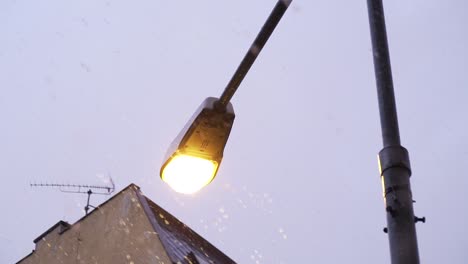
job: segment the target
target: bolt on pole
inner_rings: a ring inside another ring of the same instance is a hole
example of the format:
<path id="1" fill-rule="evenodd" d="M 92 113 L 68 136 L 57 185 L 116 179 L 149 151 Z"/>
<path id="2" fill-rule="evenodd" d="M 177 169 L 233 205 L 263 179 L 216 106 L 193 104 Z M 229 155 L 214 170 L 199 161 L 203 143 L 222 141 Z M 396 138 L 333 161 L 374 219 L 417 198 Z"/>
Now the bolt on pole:
<path id="1" fill-rule="evenodd" d="M 390 60 L 382 0 L 367 0 L 370 29 L 373 51 L 373 57 L 378 98 L 381 125 L 383 142 L 383 148 L 379 154 L 379 164 L 384 194 L 385 207 L 387 216 L 387 228 L 385 229 L 388 234 L 389 240 L 391 260 L 391 264 L 415 264 L 419 263 L 419 257 L 415 225 L 415 220 L 410 182 L 411 171 L 408 152 L 405 148 L 401 146 L 394 93 Z"/>

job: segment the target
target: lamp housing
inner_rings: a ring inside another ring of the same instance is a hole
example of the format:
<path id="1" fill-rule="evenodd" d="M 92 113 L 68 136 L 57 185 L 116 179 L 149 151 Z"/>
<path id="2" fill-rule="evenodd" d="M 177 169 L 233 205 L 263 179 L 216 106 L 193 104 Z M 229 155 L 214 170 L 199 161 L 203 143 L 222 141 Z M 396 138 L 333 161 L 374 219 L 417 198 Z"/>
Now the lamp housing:
<path id="1" fill-rule="evenodd" d="M 169 148 L 160 171 L 160 175 L 161 179 L 170 185 L 176 192 L 190 194 L 199 190 L 208 184 L 214 179 L 222 159 L 225 146 L 229 136 L 235 117 L 233 107 L 231 103 L 221 109 L 217 104 L 219 98 L 209 97 L 206 98 L 187 123 L 183 129 L 171 144 Z"/>

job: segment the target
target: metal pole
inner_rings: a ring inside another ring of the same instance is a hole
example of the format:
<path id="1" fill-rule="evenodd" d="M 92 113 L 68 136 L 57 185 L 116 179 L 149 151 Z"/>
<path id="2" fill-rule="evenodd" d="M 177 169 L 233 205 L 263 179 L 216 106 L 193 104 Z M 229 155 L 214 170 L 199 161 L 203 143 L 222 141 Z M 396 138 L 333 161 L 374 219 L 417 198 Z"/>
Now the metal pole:
<path id="1" fill-rule="evenodd" d="M 400 139 L 393 85 L 389 52 L 386 31 L 383 6 L 381 0 L 367 0 L 371 38 L 372 40 L 374 65 L 378 97 L 381 126 L 383 142 L 383 148 L 379 154 L 379 164 L 384 194 L 384 198 L 387 215 L 387 227 L 385 230 L 388 234 L 390 247 L 391 263 L 396 264 L 410 264 L 419 263 L 419 258 L 415 226 L 415 221 L 420 219 L 414 217 L 412 195 L 411 191 L 410 180 L 411 171 L 409 159 L 409 155 L 406 149 L 400 145 Z"/>
<path id="2" fill-rule="evenodd" d="M 87 201 L 87 205 L 85 207 L 85 214 L 87 215 L 89 210 L 90 204 L 90 197 L 92 193 L 91 189 L 90 188 L 87 192 L 88 196 Z"/>

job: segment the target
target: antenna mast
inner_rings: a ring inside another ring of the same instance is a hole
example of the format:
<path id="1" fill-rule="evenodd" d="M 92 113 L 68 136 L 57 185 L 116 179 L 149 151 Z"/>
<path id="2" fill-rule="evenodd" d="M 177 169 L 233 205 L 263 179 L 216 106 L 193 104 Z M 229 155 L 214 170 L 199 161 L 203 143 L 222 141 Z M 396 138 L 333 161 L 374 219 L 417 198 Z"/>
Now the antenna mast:
<path id="1" fill-rule="evenodd" d="M 104 195 L 108 195 L 112 194 L 115 190 L 115 185 L 111 177 L 109 177 L 110 181 L 110 186 L 96 185 L 72 184 L 45 183 L 31 183 L 30 186 L 33 187 L 54 187 L 59 188 L 60 192 L 71 193 L 82 193 L 88 195 L 87 199 L 87 203 L 84 208 L 86 216 L 90 208 L 96 209 L 96 207 L 90 204 L 90 198 L 92 194 Z"/>

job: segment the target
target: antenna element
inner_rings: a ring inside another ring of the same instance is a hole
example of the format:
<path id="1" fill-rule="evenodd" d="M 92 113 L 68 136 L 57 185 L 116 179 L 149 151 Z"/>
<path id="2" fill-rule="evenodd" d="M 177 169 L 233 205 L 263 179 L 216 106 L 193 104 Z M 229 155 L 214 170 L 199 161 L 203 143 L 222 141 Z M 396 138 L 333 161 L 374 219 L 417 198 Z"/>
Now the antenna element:
<path id="1" fill-rule="evenodd" d="M 87 203 L 84 208 L 86 216 L 90 208 L 96 209 L 96 207 L 90 204 L 90 197 L 92 194 L 107 195 L 112 194 L 115 190 L 115 185 L 111 177 L 109 177 L 110 181 L 110 186 L 94 185 L 70 184 L 45 183 L 31 183 L 30 186 L 33 187 L 58 187 L 61 192 L 70 193 L 82 193 L 88 195 L 87 199 Z"/>

